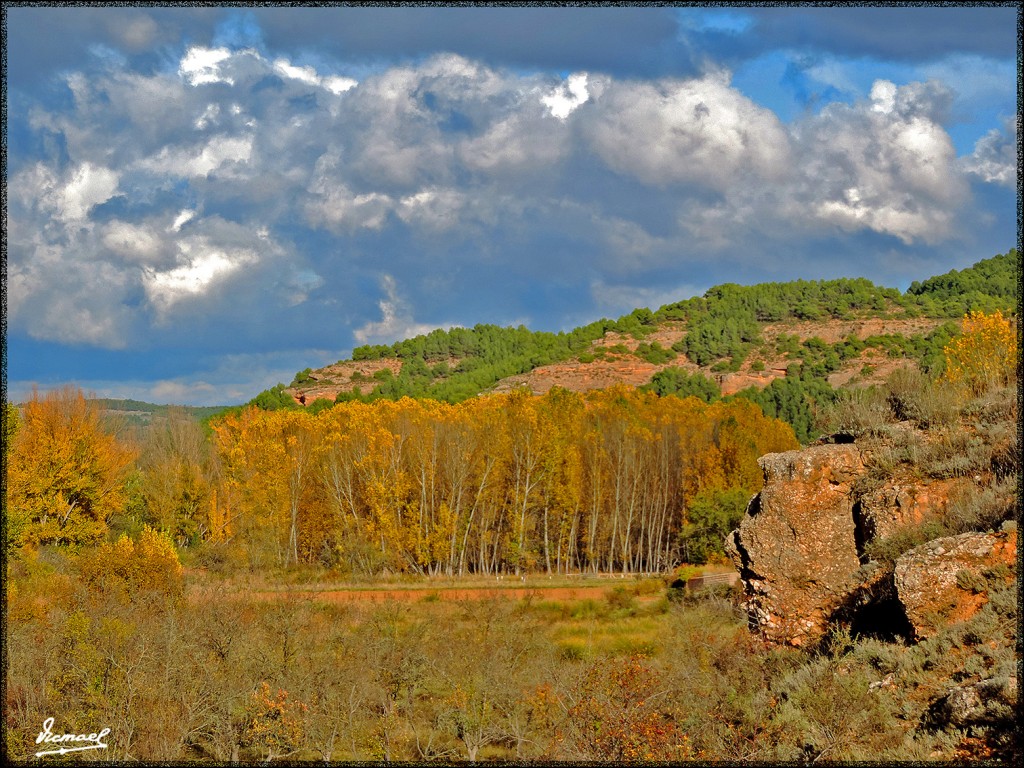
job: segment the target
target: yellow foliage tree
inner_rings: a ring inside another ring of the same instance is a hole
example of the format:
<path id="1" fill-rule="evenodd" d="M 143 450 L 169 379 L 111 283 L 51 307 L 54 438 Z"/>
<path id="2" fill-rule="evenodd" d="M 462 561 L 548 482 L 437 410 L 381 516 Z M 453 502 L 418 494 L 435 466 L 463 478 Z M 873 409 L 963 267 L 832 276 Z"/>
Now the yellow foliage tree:
<path id="1" fill-rule="evenodd" d="M 540 397 L 523 391 L 480 397 L 458 405 L 416 400 L 342 403 L 321 413 L 248 411 L 224 418 L 213 427 L 223 477 L 210 527 L 220 531 L 219 510 L 228 497 L 235 513 L 231 520 L 255 564 L 276 552 L 278 565 L 315 560 L 371 574 L 385 569 L 426 573 L 487 573 L 620 569 L 624 572 L 660 570 L 675 562 L 679 534 L 690 499 L 703 490 L 757 489 L 762 479 L 755 459 L 764 453 L 798 447 L 792 429 L 745 400 L 711 406 L 694 398 L 659 397 L 624 385 L 582 395 L 555 389 Z"/>
<path id="2" fill-rule="evenodd" d="M 23 410 L 23 418 L 9 446 L 4 509 L 8 524 L 22 535 L 11 545 L 78 544 L 96 541 L 107 532 L 107 519 L 125 505 L 125 480 L 136 454 L 104 428 L 99 408 L 87 401 L 80 390 L 67 387 L 41 395 L 35 391 Z"/>
<path id="3" fill-rule="evenodd" d="M 1011 321 L 997 310 L 990 314 L 978 311 L 968 313 L 963 319 L 962 334 L 949 342 L 944 349 L 946 366 L 944 376 L 947 381 L 972 395 L 976 396 L 994 387 L 1008 385 L 1016 379 L 1017 332 Z"/>

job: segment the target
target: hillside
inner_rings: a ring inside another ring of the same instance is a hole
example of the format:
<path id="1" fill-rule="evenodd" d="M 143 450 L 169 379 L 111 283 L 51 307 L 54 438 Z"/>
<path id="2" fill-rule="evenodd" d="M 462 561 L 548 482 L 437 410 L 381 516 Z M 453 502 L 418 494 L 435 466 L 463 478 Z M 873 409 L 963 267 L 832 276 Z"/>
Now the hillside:
<path id="1" fill-rule="evenodd" d="M 105 420 L 116 429 L 125 428 L 132 430 L 145 430 L 153 426 L 164 424 L 174 415 L 180 415 L 197 422 L 202 422 L 232 407 L 230 406 L 190 406 L 157 404 L 131 399 L 92 398 L 92 400 L 101 411 Z"/>
<path id="2" fill-rule="evenodd" d="M 281 384 L 258 395 L 251 403 L 267 409 L 300 405 L 320 408 L 351 399 L 426 397 L 455 403 L 482 393 L 524 387 L 538 395 L 557 387 L 579 392 L 620 383 L 651 388 L 660 394 L 698 394 L 708 400 L 742 393 L 772 411 L 769 401 L 780 402 L 785 379 L 803 382 L 801 395 L 820 396 L 834 388 L 880 383 L 895 369 L 912 363 L 927 371 L 940 363 L 942 348 L 957 331 L 959 319 L 969 310 L 1015 310 L 1020 263 L 1016 249 L 965 268 L 913 283 L 905 293 L 860 279 L 717 286 L 697 297 L 651 310 L 643 307 L 615 320 L 603 319 L 563 334 L 487 325 L 439 330 L 390 345 L 356 347 L 351 359 L 297 373 L 290 385 Z"/>

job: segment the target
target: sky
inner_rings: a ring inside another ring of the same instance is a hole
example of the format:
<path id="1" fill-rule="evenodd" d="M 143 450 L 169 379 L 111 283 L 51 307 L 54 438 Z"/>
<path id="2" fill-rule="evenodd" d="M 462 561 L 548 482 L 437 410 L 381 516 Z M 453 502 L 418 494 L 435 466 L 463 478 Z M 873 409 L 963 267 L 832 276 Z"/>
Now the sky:
<path id="1" fill-rule="evenodd" d="M 1012 6 L 816 7 L 812 6 L 400 7 L 5 7 L 5 372 L 9 401 L 70 382 L 97 396 L 194 405 L 238 404 L 305 369 L 345 359 L 360 344 L 386 344 L 437 328 L 492 323 L 555 332 L 700 295 L 715 284 L 862 277 L 896 289 L 1009 250 L 1017 244 L 1017 9 Z"/>

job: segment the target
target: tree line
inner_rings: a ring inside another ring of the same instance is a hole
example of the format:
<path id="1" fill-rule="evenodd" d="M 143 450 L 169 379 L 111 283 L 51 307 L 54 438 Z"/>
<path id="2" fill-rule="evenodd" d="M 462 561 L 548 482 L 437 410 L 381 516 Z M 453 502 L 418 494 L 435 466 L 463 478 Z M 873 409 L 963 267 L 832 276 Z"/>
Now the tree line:
<path id="1" fill-rule="evenodd" d="M 180 546 L 204 544 L 212 555 L 259 568 L 313 563 L 354 573 L 503 574 L 666 570 L 684 560 L 700 562 L 721 550 L 721 540 L 761 482 L 757 456 L 798 447 L 792 429 L 745 399 L 707 404 L 695 398 L 664 397 L 619 386 L 585 395 L 556 389 L 541 397 L 523 391 L 477 398 L 459 404 L 409 399 L 343 403 L 323 411 L 246 409 L 210 422 L 209 440 L 195 420 L 173 419 L 153 429 L 141 446 L 126 444 L 106 432 L 79 392 L 65 391 L 34 397 L 14 423 L 8 442 L 8 548 L 92 544 L 120 531 L 137 534 L 143 523 L 164 532 Z"/>
<path id="2" fill-rule="evenodd" d="M 683 560 L 688 536 L 698 539 L 685 513 L 697 501 L 734 488 L 751 495 L 762 482 L 756 460 L 761 454 L 798 447 L 791 429 L 747 401 L 708 404 L 695 399 L 664 398 L 623 387 L 583 395 L 556 389 L 539 398 L 522 391 L 479 398 L 460 404 L 411 400 L 344 403 L 319 413 L 250 409 L 213 424 L 213 442 L 222 467 L 222 527 L 211 534 L 244 542 L 250 556 L 275 565 L 316 561 L 365 572 L 396 571 L 436 574 L 604 571 L 647 572 L 664 570 Z"/>

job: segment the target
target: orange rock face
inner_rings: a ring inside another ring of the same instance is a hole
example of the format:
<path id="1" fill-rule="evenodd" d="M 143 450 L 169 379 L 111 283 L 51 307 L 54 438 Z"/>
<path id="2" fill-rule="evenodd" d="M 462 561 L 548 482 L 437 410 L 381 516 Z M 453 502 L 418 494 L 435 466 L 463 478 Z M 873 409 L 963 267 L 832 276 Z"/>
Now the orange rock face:
<path id="1" fill-rule="evenodd" d="M 939 515 L 970 481 L 961 478 L 936 480 L 926 484 L 920 482 L 892 483 L 865 494 L 860 500 L 860 513 L 865 539 L 885 538 L 908 526 L 919 525 L 928 518 Z"/>
<path id="2" fill-rule="evenodd" d="M 975 482 L 968 478 L 926 480 L 910 476 L 892 477 L 885 485 L 866 492 L 857 489 L 857 481 L 869 472 L 869 456 L 854 443 L 815 445 L 803 450 L 762 456 L 759 462 L 764 474 L 764 488 L 751 501 L 739 528 L 726 540 L 726 548 L 741 576 L 750 627 L 770 642 L 809 647 L 822 639 L 833 623 L 878 629 L 883 620 L 894 634 L 904 637 L 928 637 L 939 626 L 971 617 L 986 601 L 991 579 L 1015 579 L 1016 532 L 972 533 L 930 542 L 903 555 L 895 569 L 867 561 L 865 545 L 936 517 Z"/>
<path id="3" fill-rule="evenodd" d="M 969 533 L 933 540 L 906 553 L 898 561 L 895 568 L 895 585 L 900 600 L 918 639 L 934 635 L 941 626 L 969 619 L 987 602 L 989 589 L 996 584 L 1012 582 L 1016 575 L 1017 531 L 1013 530 L 994 533 Z"/>
<path id="4" fill-rule="evenodd" d="M 746 597 L 745 604 L 752 626 L 770 641 L 799 645 L 816 641 L 825 633 L 829 619 L 858 584 L 857 573 L 860 566 L 853 513 L 852 483 L 865 471 L 857 446 L 851 444 L 814 446 L 805 450 L 765 455 L 758 461 L 764 473 L 764 488 L 751 502 L 739 528 L 726 544 L 744 582 Z"/>

